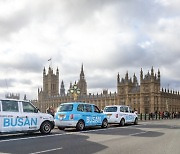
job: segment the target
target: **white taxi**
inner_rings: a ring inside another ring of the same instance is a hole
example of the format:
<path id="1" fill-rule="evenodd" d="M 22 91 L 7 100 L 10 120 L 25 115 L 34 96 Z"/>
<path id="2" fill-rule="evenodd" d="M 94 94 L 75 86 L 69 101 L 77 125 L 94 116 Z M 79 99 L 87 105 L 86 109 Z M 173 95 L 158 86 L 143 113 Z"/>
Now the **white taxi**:
<path id="1" fill-rule="evenodd" d="M 0 102 L 0 133 L 5 133 L 24 132 L 30 132 L 39 131 L 43 134 L 49 134 L 54 127 L 54 119 L 52 115 L 39 112 L 39 110 L 35 107 L 28 101 L 23 101 L 11 99 L 1 99 Z"/>
<path id="2" fill-rule="evenodd" d="M 128 123 L 131 123 L 138 124 L 138 118 L 137 114 L 133 112 L 129 106 L 121 105 L 113 105 L 109 106 L 106 106 L 104 109 L 103 113 L 107 115 L 108 123 L 111 124 L 118 124 L 122 126 L 123 126 Z"/>

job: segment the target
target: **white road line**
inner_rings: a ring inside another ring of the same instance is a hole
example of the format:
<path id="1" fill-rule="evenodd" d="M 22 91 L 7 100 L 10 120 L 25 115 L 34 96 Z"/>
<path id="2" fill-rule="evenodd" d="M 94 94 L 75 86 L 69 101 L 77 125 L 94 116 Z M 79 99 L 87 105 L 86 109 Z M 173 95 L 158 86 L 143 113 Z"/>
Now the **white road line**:
<path id="1" fill-rule="evenodd" d="M 143 132 L 136 133 L 132 134 L 129 134 L 129 136 L 133 136 L 146 133 L 149 131 L 145 131 Z"/>
<path id="2" fill-rule="evenodd" d="M 43 151 L 42 151 L 31 153 L 29 154 L 38 154 L 50 152 L 60 150 L 62 149 L 62 147 L 60 148 L 51 149 Z"/>
<path id="3" fill-rule="evenodd" d="M 5 142 L 15 141 L 24 140 L 32 139 L 41 138 L 51 137 L 58 136 L 66 135 L 75 134 L 84 134 L 82 133 L 86 134 L 85 133 L 95 132 L 109 130 L 118 129 L 122 129 L 134 127 L 136 127 L 139 125 L 134 126 L 136 125 L 132 125 L 132 126 L 117 127 L 113 127 L 101 129 L 97 129 L 85 131 L 77 132 L 71 132 L 60 134 L 56 134 L 41 136 L 32 137 L 22 138 L 13 139 L 5 140 L 0 140 L 0 143 Z M 143 125 L 145 124 L 140 124 Z"/>
<path id="4" fill-rule="evenodd" d="M 59 136 L 64 135 L 66 134 L 53 134 L 53 135 L 39 136 L 34 137 L 20 138 L 14 139 L 4 140 L 0 140 L 0 144 L 2 142 L 8 142 L 13 141 L 24 140 L 31 139 L 42 138 L 54 136 Z"/>

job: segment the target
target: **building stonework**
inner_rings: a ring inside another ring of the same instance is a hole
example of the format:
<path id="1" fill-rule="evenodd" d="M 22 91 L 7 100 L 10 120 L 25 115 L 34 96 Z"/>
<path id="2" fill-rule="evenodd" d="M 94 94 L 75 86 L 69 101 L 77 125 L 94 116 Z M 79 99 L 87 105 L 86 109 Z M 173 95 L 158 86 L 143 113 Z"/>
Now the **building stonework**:
<path id="1" fill-rule="evenodd" d="M 105 90 L 100 94 L 87 94 L 87 85 L 83 68 L 82 64 L 80 75 L 80 78 L 77 83 L 75 81 L 75 85 L 80 89 L 80 93 L 75 97 L 70 91 L 73 86 L 71 82 L 69 89 L 67 93 L 65 93 L 64 84 L 63 80 L 61 83 L 61 86 L 59 86 L 59 70 L 57 69 L 54 75 L 53 70 L 50 66 L 47 75 L 44 67 L 43 74 L 43 88 L 38 89 L 38 100 L 34 104 L 43 112 L 45 112 L 47 108 L 51 106 L 56 108 L 62 103 L 78 101 L 83 102 L 91 103 L 95 104 L 101 109 L 108 105 L 129 105 L 133 109 L 138 111 L 138 113 L 150 113 L 167 111 L 170 112 L 180 112 L 180 96 L 179 92 L 161 88 L 160 81 L 160 73 L 159 69 L 156 75 L 152 66 L 152 70 L 143 76 L 143 71 L 141 68 L 140 75 L 140 85 L 135 74 L 134 73 L 133 78 L 129 77 L 128 71 L 124 78 L 120 78 L 120 74 L 118 72 L 117 79 L 117 92 L 113 93 L 107 91 L 109 90 Z"/>

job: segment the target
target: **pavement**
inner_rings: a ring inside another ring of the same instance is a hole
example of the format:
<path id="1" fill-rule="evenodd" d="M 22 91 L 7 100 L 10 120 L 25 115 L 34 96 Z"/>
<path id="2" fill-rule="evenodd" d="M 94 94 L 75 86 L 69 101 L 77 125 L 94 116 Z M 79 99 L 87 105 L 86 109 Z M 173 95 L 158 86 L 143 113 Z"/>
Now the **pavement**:
<path id="1" fill-rule="evenodd" d="M 174 119 L 172 120 L 165 120 L 143 121 L 139 121 L 139 125 L 127 125 L 123 127 L 119 127 L 118 125 L 110 125 L 107 129 L 103 129 L 99 127 L 89 128 L 84 131 L 78 132 L 74 129 L 69 128 L 64 131 L 61 131 L 55 128 L 50 135 L 41 135 L 40 133 L 28 134 L 16 134 L 0 135 L 0 153 L 25 154 L 49 154 L 57 154 L 61 153 L 74 154 L 78 153 L 85 154 L 97 153 L 102 154 L 140 154 L 180 154 L 180 145 L 179 147 L 180 139 L 180 119 Z"/>

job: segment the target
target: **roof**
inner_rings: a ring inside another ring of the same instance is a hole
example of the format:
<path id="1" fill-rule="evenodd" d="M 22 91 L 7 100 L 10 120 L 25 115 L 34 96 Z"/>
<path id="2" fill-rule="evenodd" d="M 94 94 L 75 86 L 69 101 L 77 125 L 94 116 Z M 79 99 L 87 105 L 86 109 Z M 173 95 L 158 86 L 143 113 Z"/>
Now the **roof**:
<path id="1" fill-rule="evenodd" d="M 68 102 L 66 103 L 62 103 L 59 105 L 64 104 L 84 104 L 95 105 L 93 104 L 82 102 Z"/>
<path id="2" fill-rule="evenodd" d="M 21 100 L 8 98 L 2 98 L 4 99 L 0 99 L 0 101 L 4 100 L 5 101 L 14 101 L 23 102 L 21 101 L 26 102 L 30 102 L 27 100 Z"/>
<path id="3" fill-rule="evenodd" d="M 130 107 L 126 105 L 107 105 L 109 106 L 105 106 L 108 107 Z"/>

